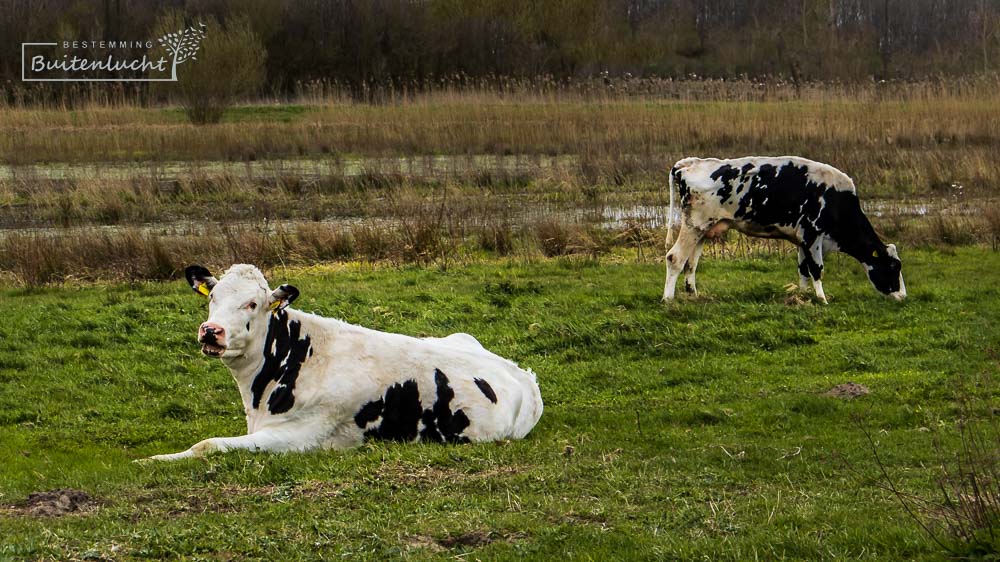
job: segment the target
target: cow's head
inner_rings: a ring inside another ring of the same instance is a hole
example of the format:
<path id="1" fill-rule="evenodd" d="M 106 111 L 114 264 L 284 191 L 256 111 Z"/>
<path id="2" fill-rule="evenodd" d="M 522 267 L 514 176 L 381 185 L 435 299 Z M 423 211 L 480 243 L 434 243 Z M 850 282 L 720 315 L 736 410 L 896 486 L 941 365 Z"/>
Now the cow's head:
<path id="1" fill-rule="evenodd" d="M 229 268 L 218 281 L 204 266 L 190 265 L 185 271 L 186 280 L 196 292 L 209 298 L 209 319 L 200 325 L 198 332 L 198 340 L 202 345 L 202 352 L 213 357 L 235 358 L 243 354 L 256 334 L 266 334 L 269 315 L 288 306 L 296 299 L 300 291 L 291 285 L 283 285 L 271 292 L 262 273 L 254 265 L 236 264 Z"/>
<path id="2" fill-rule="evenodd" d="M 898 301 L 903 300 L 906 296 L 905 286 L 901 273 L 901 263 L 894 243 L 873 250 L 871 258 L 865 264 L 869 279 L 877 290 Z"/>

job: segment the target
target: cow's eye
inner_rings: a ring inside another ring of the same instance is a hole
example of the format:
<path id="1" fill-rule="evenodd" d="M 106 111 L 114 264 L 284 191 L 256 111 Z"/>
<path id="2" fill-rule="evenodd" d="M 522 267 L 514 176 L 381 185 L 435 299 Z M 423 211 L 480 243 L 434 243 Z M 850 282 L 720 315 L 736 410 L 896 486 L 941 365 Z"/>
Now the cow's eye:
<path id="1" fill-rule="evenodd" d="M 257 303 L 252 301 L 253 302 L 248 303 L 247 308 L 250 310 L 255 310 L 257 307 Z"/>

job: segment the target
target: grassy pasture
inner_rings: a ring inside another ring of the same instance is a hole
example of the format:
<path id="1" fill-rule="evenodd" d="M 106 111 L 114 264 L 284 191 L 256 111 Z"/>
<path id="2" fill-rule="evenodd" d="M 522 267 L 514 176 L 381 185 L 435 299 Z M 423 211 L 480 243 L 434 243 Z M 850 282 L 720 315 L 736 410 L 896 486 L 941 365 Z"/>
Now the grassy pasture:
<path id="1" fill-rule="evenodd" d="M 529 438 L 513 443 L 459 446 L 370 444 L 352 451 L 285 455 L 235 453 L 173 464 L 139 465 L 133 459 L 182 449 L 205 437 L 238 434 L 245 430 L 238 393 L 223 366 L 201 355 L 192 335 L 207 307 L 181 283 L 92 284 L 0 289 L 6 319 L 0 326 L 0 459 L 0 558 L 115 559 L 169 558 L 210 559 L 550 559 L 908 559 L 940 556 L 940 548 L 918 530 L 888 493 L 870 484 L 878 474 L 865 438 L 853 419 L 871 431 L 890 473 L 908 491 L 931 496 L 943 457 L 931 444 L 954 447 L 958 418 L 986 419 L 997 400 L 1000 296 L 996 280 L 1000 253 L 972 247 L 943 251 L 913 250 L 902 255 L 910 299 L 899 305 L 875 294 L 854 262 L 839 254 L 828 261 L 829 305 L 787 305 L 781 285 L 795 278 L 793 257 L 703 261 L 698 275 L 703 297 L 661 305 L 662 266 L 619 253 L 600 259 L 490 260 L 453 267 L 326 266 L 270 272 L 271 283 L 291 281 L 303 291 L 297 307 L 387 331 L 435 337 L 462 330 L 539 374 L 546 412 Z M 101 501 L 87 514 L 50 518 L 29 517 L 16 508 L 32 491 L 80 488 Z M 867 385 L 872 394 L 849 402 L 821 395 L 834 385 L 850 381 Z"/>

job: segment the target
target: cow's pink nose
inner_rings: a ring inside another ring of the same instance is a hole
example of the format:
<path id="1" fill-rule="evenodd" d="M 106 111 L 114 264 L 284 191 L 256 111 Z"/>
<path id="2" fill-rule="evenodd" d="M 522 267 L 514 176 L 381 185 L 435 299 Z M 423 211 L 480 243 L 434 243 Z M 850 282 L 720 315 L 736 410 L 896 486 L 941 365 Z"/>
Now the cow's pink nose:
<path id="1" fill-rule="evenodd" d="M 225 334 L 225 331 L 223 327 L 217 324 L 210 322 L 205 322 L 200 326 L 199 333 L 199 339 L 203 339 L 209 336 L 219 339 L 223 338 Z"/>

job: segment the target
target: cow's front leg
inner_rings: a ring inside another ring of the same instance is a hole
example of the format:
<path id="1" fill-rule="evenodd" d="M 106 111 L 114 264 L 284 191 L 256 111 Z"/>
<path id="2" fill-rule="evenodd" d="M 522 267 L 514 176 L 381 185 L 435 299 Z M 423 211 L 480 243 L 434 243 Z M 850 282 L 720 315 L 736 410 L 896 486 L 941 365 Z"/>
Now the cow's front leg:
<path id="1" fill-rule="evenodd" d="M 798 246 L 798 270 L 800 274 L 798 289 L 802 291 L 807 289 L 809 281 L 809 277 L 807 273 L 802 273 L 804 269 L 803 266 L 807 258 L 807 252 L 802 246 Z"/>
<path id="2" fill-rule="evenodd" d="M 824 304 L 828 304 L 827 298 L 823 289 L 821 280 L 823 268 L 822 237 L 817 237 L 812 243 L 807 245 L 803 244 L 799 249 L 801 259 L 799 266 L 799 272 L 802 277 L 808 276 L 812 281 L 813 287 L 817 298 Z"/>
<path id="3" fill-rule="evenodd" d="M 252 434 L 236 437 L 211 438 L 206 439 L 179 453 L 152 456 L 149 460 L 156 460 L 169 461 L 202 457 L 217 452 L 223 452 L 235 449 L 243 449 L 251 451 L 285 451 L 295 448 L 289 445 L 296 441 L 290 441 L 288 436 L 281 432 L 265 429 Z"/>

